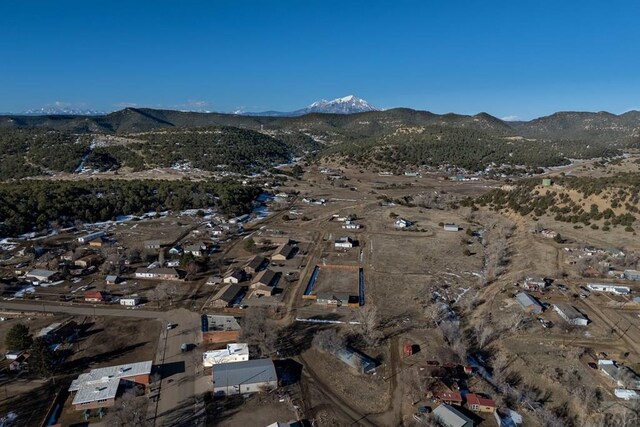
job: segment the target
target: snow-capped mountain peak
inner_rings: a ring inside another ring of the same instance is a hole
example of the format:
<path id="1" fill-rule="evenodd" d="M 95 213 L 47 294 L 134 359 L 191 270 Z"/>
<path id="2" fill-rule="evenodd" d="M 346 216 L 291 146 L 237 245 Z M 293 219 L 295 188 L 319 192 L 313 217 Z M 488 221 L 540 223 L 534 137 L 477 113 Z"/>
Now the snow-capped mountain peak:
<path id="1" fill-rule="evenodd" d="M 349 95 L 344 97 L 334 99 L 329 101 L 323 99 L 313 103 L 306 108 L 302 110 L 303 114 L 312 113 L 321 113 L 348 114 L 372 111 L 379 111 L 379 109 L 371 105 L 366 101 L 353 95 Z"/>

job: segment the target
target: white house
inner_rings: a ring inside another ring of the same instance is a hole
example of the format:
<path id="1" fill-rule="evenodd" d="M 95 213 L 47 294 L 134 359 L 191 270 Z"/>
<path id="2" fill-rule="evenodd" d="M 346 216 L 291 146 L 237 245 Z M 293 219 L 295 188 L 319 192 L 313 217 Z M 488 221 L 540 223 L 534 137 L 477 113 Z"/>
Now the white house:
<path id="1" fill-rule="evenodd" d="M 232 344 L 228 344 L 225 349 L 209 351 L 203 353 L 203 367 L 211 367 L 214 365 L 225 363 L 234 363 L 249 360 L 249 348 L 247 343 L 234 343 Z"/>
<path id="2" fill-rule="evenodd" d="M 77 241 L 82 244 L 88 243 L 93 240 L 97 239 L 107 234 L 103 231 L 99 231 L 97 232 L 93 232 L 77 238 Z"/>
<path id="3" fill-rule="evenodd" d="M 130 297 L 128 298 L 121 298 L 120 301 L 120 305 L 127 306 L 136 306 L 140 303 L 140 299 L 137 297 Z"/>
<path id="4" fill-rule="evenodd" d="M 606 292 L 613 293 L 619 295 L 626 295 L 630 293 L 630 288 L 625 286 L 621 286 L 613 284 L 608 284 L 588 283 L 587 288 L 592 291 L 601 292 Z"/>
<path id="5" fill-rule="evenodd" d="M 347 237 L 341 237 L 335 241 L 334 246 L 337 248 L 352 248 L 353 246 L 353 241 L 351 238 Z"/>

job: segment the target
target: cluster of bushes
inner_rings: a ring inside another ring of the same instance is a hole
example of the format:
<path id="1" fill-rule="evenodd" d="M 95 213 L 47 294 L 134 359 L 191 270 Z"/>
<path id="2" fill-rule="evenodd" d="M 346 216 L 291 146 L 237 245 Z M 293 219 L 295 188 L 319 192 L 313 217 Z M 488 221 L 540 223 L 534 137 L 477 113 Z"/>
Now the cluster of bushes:
<path id="1" fill-rule="evenodd" d="M 531 214 L 536 217 L 540 217 L 544 215 L 553 215 L 555 220 L 577 224 L 591 225 L 593 229 L 601 228 L 591 222 L 596 221 L 604 221 L 602 229 L 607 232 L 611 227 L 622 226 L 628 231 L 633 231 L 633 225 L 636 220 L 634 213 L 638 213 L 638 195 L 640 191 L 640 174 L 625 173 L 607 177 L 596 178 L 588 177 L 562 177 L 554 178 L 556 186 L 553 190 L 542 193 L 535 188 L 539 183 L 539 179 L 531 179 L 522 181 L 510 190 L 497 189 L 475 199 L 468 198 L 461 201 L 460 205 L 475 208 L 479 206 L 488 207 L 494 210 L 508 209 L 524 216 Z M 574 200 L 561 189 L 575 190 L 584 198 L 595 195 L 601 196 L 602 200 L 608 200 L 610 206 L 601 210 L 597 204 L 590 204 L 588 208 Z M 621 208 L 624 201 L 626 212 L 616 214 L 614 210 Z"/>

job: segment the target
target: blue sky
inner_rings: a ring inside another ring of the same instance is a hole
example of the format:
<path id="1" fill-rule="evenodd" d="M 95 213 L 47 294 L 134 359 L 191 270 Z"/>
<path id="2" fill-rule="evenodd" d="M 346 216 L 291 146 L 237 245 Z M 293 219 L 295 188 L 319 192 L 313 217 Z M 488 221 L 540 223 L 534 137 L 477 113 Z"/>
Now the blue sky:
<path id="1" fill-rule="evenodd" d="M 515 116 L 526 119 L 562 110 L 609 111 L 617 113 L 640 108 L 640 1 L 430 1 L 237 0 L 205 1 L 54 1 L 2 0 L 0 10 L 0 111 L 19 111 L 59 103 L 110 111 L 129 105 L 223 111 L 295 110 L 316 100 L 355 94 L 382 108 L 402 106 L 439 112 L 475 113 L 485 111 L 498 117 Z"/>

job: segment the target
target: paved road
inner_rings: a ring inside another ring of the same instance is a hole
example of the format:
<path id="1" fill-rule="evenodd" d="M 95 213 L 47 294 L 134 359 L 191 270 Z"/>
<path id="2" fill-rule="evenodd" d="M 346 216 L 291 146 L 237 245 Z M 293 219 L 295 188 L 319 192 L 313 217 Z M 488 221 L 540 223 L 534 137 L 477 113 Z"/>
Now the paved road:
<path id="1" fill-rule="evenodd" d="M 133 310 L 99 306 L 41 303 L 28 303 L 0 301 L 0 310 L 59 313 L 88 316 L 109 316 L 156 319 L 162 323 L 161 332 L 154 362 L 161 367 L 162 378 L 159 384 L 154 384 L 152 395 L 158 395 L 158 400 L 149 404 L 149 416 L 156 426 L 195 426 L 205 424 L 204 408 L 196 393 L 196 382 L 200 393 L 203 391 L 202 369 L 200 351 L 192 349 L 184 354 L 180 349 L 183 342 L 193 346 L 201 344 L 200 315 L 185 309 L 180 309 L 163 312 L 159 311 Z M 166 324 L 177 325 L 172 329 L 167 331 Z"/>

